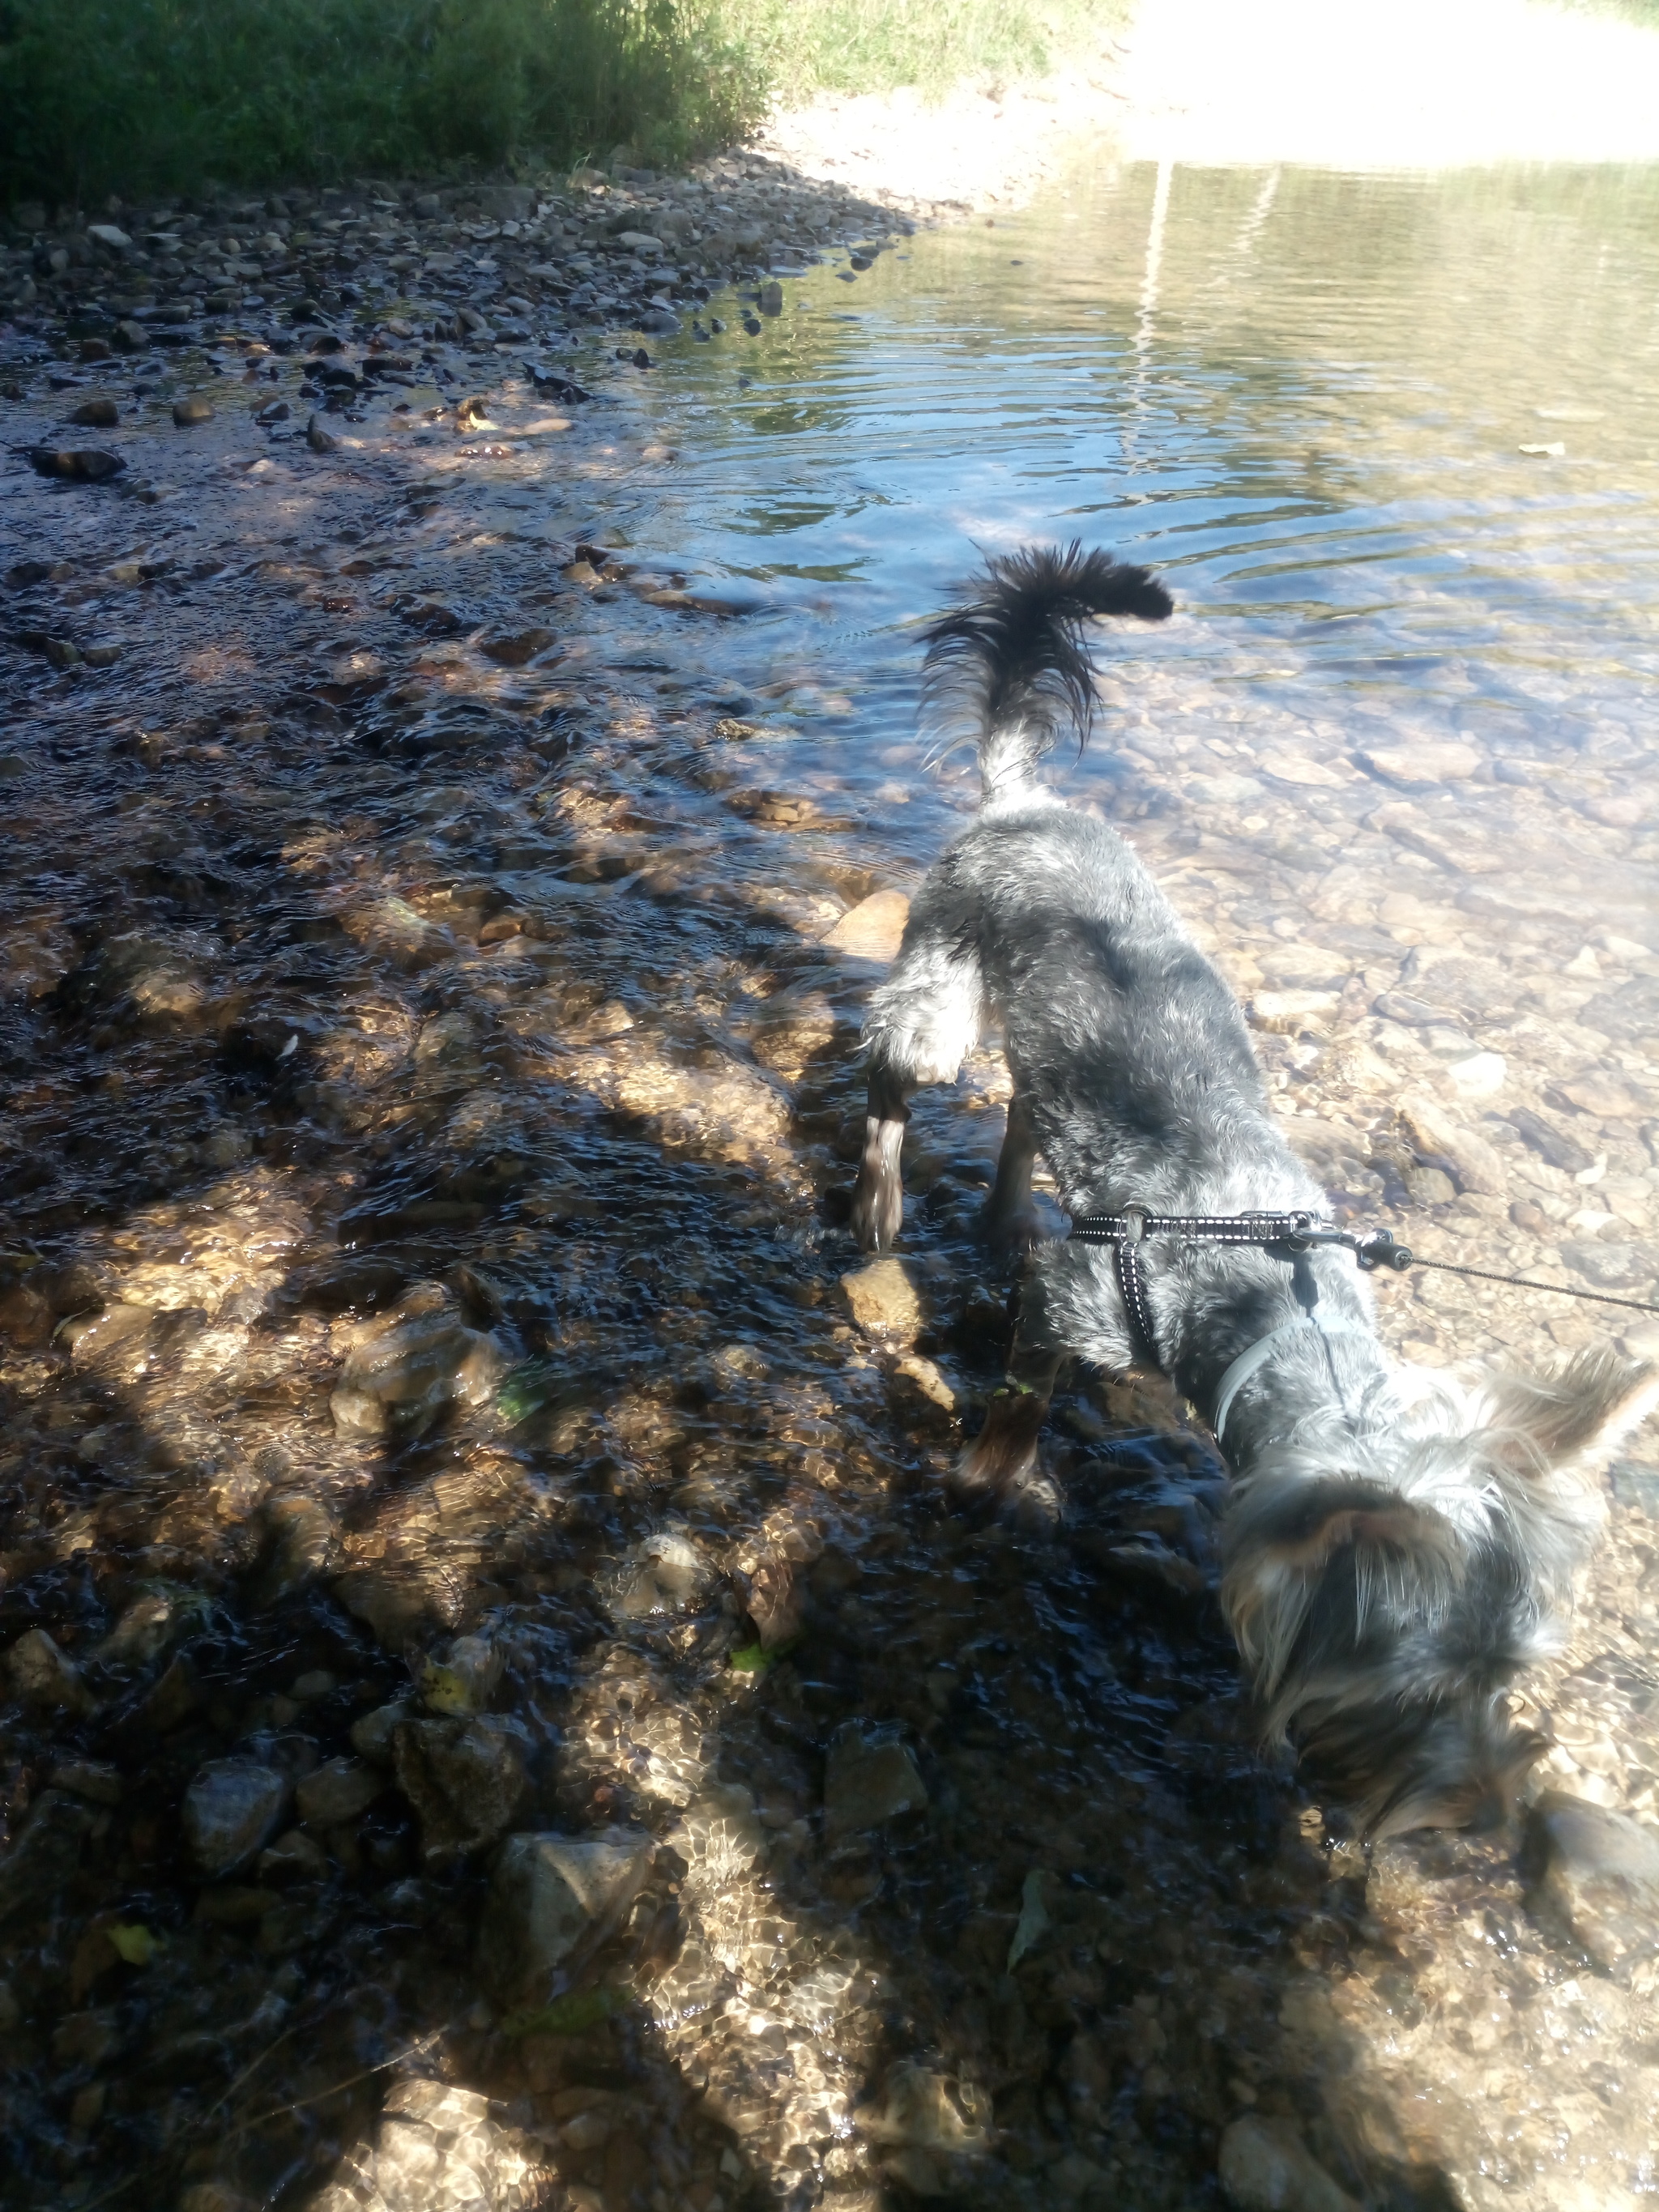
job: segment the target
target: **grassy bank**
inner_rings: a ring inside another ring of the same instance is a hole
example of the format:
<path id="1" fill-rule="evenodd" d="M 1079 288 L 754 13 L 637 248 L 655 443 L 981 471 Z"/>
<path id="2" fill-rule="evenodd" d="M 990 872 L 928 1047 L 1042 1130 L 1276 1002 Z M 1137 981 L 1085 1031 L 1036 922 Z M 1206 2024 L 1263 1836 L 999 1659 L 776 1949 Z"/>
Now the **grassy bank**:
<path id="1" fill-rule="evenodd" d="M 1043 69 L 1076 37 L 1114 16 L 1112 0 L 0 0 L 0 196 L 96 204 L 107 195 L 367 173 L 409 173 L 463 160 L 486 165 L 600 158 L 621 143 L 657 164 L 740 137 L 776 97 L 943 82 L 976 71 L 1008 76 Z"/>
<path id="2" fill-rule="evenodd" d="M 1040 75 L 1130 15 L 1129 0 L 723 0 L 723 19 L 742 50 L 759 64 L 774 96 L 793 102 L 823 91 L 848 93 L 885 90 L 904 84 L 936 91 L 966 76 L 1013 77 Z"/>
<path id="3" fill-rule="evenodd" d="M 105 194 L 427 169 L 465 158 L 487 164 L 601 155 L 622 141 L 660 161 L 740 133 L 763 108 L 767 87 L 757 64 L 732 42 L 707 0 L 0 0 L 0 191 L 94 202 Z"/>

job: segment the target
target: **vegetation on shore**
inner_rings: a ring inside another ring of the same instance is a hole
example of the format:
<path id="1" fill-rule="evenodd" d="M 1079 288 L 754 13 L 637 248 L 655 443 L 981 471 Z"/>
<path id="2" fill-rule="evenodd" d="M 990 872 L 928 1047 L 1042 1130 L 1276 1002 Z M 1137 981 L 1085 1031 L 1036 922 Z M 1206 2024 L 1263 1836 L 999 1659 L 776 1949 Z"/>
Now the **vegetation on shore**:
<path id="1" fill-rule="evenodd" d="M 97 204 L 106 195 L 426 171 L 461 161 L 492 167 L 603 159 L 620 143 L 656 165 L 742 137 L 775 99 L 915 83 L 931 88 L 973 72 L 1008 76 L 1044 69 L 1068 42 L 1113 17 L 1120 0 L 0 0 L 0 197 Z"/>

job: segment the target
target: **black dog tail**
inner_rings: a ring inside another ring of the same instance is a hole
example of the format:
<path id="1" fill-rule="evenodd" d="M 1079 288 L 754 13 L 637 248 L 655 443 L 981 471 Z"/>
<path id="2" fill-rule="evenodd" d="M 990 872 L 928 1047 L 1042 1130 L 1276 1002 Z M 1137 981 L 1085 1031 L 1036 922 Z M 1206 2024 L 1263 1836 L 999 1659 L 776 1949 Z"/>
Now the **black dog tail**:
<path id="1" fill-rule="evenodd" d="M 976 742 L 986 799 L 1010 796 L 1027 783 L 1036 763 L 1070 729 L 1085 744 L 1096 710 L 1093 677 L 1082 625 L 1091 617 L 1127 615 L 1159 622 L 1172 613 L 1173 602 L 1166 588 L 1146 568 L 1117 563 L 1102 550 L 1085 551 L 1077 541 L 1065 548 L 1032 547 L 990 559 L 981 591 L 929 627 L 923 680 L 925 706 L 947 732 L 944 746 L 970 732 Z"/>

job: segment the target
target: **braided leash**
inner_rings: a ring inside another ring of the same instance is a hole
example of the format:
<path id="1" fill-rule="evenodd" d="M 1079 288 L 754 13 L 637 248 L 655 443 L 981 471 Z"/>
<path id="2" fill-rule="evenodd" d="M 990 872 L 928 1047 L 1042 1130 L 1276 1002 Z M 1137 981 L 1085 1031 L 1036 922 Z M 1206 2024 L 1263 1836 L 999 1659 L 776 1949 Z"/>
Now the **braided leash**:
<path id="1" fill-rule="evenodd" d="M 1247 1213 L 1231 1216 L 1164 1216 L 1132 1206 L 1115 1214 L 1077 1217 L 1068 1233 L 1072 1241 L 1111 1247 L 1124 1305 L 1144 1349 L 1159 1364 L 1139 1248 L 1151 1237 L 1170 1236 L 1181 1240 L 1280 1250 L 1293 1259 L 1319 1246 L 1341 1247 L 1352 1252 L 1361 1272 L 1403 1271 L 1413 1265 L 1526 1289 L 1555 1293 L 1644 1313 L 1659 1314 L 1659 1304 L 1425 1257 L 1401 1243 L 1386 1229 L 1352 1233 L 1307 1211 Z"/>

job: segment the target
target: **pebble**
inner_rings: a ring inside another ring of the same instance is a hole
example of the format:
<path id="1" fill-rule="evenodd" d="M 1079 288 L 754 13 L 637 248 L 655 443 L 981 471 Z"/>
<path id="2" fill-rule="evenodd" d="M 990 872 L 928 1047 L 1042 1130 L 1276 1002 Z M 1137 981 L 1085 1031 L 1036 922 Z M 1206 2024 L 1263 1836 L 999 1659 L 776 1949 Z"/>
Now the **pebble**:
<path id="1" fill-rule="evenodd" d="M 896 958 L 909 911 L 908 896 L 896 890 L 878 890 L 846 911 L 830 929 L 823 941 L 850 957 L 887 963 Z"/>
<path id="2" fill-rule="evenodd" d="M 337 1756 L 323 1763 L 299 1783 L 295 1796 L 299 1819 L 307 1827 L 331 1827 L 356 1819 L 387 1787 L 385 1776 L 363 1760 Z"/>
<path id="3" fill-rule="evenodd" d="M 276 1768 L 250 1760 L 232 1759 L 211 1762 L 200 1768 L 185 1792 L 182 1811 L 184 1837 L 197 1866 L 210 1878 L 228 1874 L 249 1861 L 270 1840 L 288 1808 L 291 1796 L 290 1778 Z"/>
<path id="4" fill-rule="evenodd" d="M 308 418 L 305 434 L 307 446 L 316 453 L 331 453 L 338 450 L 338 439 L 325 428 L 322 416 L 313 412 Z"/>
<path id="5" fill-rule="evenodd" d="M 38 1711 L 84 1714 L 94 1702 L 78 1671 L 45 1629 L 33 1629 L 20 1637 L 7 1654 L 7 1669 L 13 1692 L 25 1705 Z"/>
<path id="6" fill-rule="evenodd" d="M 479 1938 L 479 1964 L 485 1982 L 505 1999 L 541 1992 L 553 1971 L 598 1941 L 619 1922 L 650 1872 L 655 1846 L 650 1834 L 635 1827 L 611 1826 L 587 1837 L 532 1832 L 509 1836 L 496 1856 Z"/>
<path id="7" fill-rule="evenodd" d="M 173 406 L 172 417 L 175 426 L 183 428 L 198 426 L 212 420 L 216 412 L 212 404 L 204 395 L 193 394 L 179 399 Z"/>
<path id="8" fill-rule="evenodd" d="M 831 1843 L 864 1833 L 908 1811 L 925 1809 L 929 1797 L 912 1752 L 895 1737 L 871 1735 L 857 1722 L 846 1726 L 831 1744 L 826 1765 L 824 1791 L 825 1838 Z"/>
<path id="9" fill-rule="evenodd" d="M 1314 2160 L 1291 2124 L 1249 2115 L 1232 2121 L 1223 2132 L 1217 2170 L 1223 2193 L 1237 2212 L 1359 2212 L 1359 2207 Z"/>
<path id="10" fill-rule="evenodd" d="M 394 1729 L 392 1739 L 398 1784 L 421 1821 L 422 1853 L 428 1866 L 447 1863 L 492 1844 L 507 1829 L 523 1792 L 526 1756 L 521 1735 L 510 1723 L 499 1718 L 431 1718 L 405 1720 Z"/>
<path id="11" fill-rule="evenodd" d="M 1500 1156 L 1491 1144 L 1460 1122 L 1433 1096 L 1418 1090 L 1404 1093 L 1399 1103 L 1400 1118 L 1414 1148 L 1425 1164 L 1449 1169 L 1461 1189 L 1497 1197 L 1506 1195 L 1508 1177 Z"/>
<path id="12" fill-rule="evenodd" d="M 1540 1796 L 1528 1814 L 1527 1844 L 1533 1876 L 1530 1900 L 1535 1910 L 1558 1923 L 1602 1971 L 1627 1982 L 1637 1967 L 1659 1954 L 1659 1833 L 1626 1814 L 1592 1804 L 1562 1791 L 1550 1790 Z"/>
<path id="13" fill-rule="evenodd" d="M 123 458 L 99 449 L 66 449 L 32 448 L 27 452 L 30 464 L 40 476 L 93 484 L 106 481 L 125 471 L 127 465 Z"/>
<path id="14" fill-rule="evenodd" d="M 70 422 L 79 427 L 95 428 L 114 428 L 118 424 L 119 412 L 118 404 L 113 398 L 105 396 L 98 396 L 83 402 L 74 410 L 70 417 Z"/>
<path id="15" fill-rule="evenodd" d="M 1360 751 L 1358 757 L 1364 766 L 1377 776 L 1401 788 L 1415 792 L 1432 790 L 1446 783 L 1465 781 L 1477 772 L 1482 758 L 1474 747 L 1455 741 L 1378 747 Z"/>

